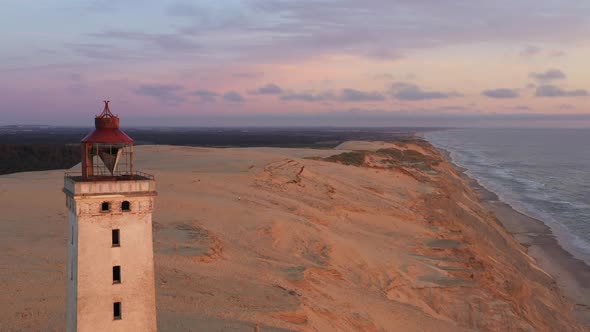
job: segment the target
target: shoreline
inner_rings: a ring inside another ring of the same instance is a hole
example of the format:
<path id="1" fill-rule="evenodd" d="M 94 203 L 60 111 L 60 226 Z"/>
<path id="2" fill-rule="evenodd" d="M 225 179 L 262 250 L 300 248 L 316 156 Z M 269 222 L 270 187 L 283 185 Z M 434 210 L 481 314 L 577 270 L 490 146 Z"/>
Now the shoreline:
<path id="1" fill-rule="evenodd" d="M 550 275 L 556 282 L 562 294 L 571 300 L 575 305 L 574 311 L 577 317 L 585 324 L 590 326 L 590 267 L 582 260 L 575 257 L 571 253 L 561 246 L 551 228 L 541 220 L 527 215 L 516 210 L 509 204 L 501 200 L 497 194 L 487 189 L 474 178 L 467 174 L 467 169 L 458 165 L 453 161 L 449 152 L 433 145 L 467 182 L 472 190 L 476 193 L 483 206 L 495 215 L 501 226 L 520 244 L 525 248 L 525 252 L 534 259 L 538 266 Z"/>

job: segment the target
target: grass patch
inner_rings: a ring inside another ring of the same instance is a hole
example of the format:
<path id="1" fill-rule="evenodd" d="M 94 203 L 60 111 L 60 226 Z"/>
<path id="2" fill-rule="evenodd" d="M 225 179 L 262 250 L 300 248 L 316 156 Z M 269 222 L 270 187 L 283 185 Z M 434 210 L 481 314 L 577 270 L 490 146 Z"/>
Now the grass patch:
<path id="1" fill-rule="evenodd" d="M 365 162 L 365 158 L 366 152 L 353 151 L 355 152 L 347 152 L 336 155 L 331 156 L 323 159 L 327 161 L 340 163 L 346 165 L 359 166 L 363 166 Z"/>
<path id="2" fill-rule="evenodd" d="M 429 174 L 437 174 L 436 170 L 433 169 L 433 166 L 437 166 L 441 161 L 440 159 L 426 155 L 414 150 L 403 150 L 392 148 L 385 149 L 380 149 L 376 151 L 377 154 L 387 158 L 386 162 L 387 162 L 395 166 L 401 166 L 415 168 L 424 171 L 429 172 Z"/>

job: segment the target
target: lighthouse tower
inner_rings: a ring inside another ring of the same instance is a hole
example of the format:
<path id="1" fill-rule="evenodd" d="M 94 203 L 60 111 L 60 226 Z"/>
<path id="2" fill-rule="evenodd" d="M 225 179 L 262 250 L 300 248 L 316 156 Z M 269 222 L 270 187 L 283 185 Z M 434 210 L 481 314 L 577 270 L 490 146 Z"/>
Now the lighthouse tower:
<path id="1" fill-rule="evenodd" d="M 109 110 L 109 102 L 105 101 L 104 111 L 95 118 L 95 130 L 82 139 L 82 173 L 66 173 L 64 180 L 64 189 L 68 211 L 67 322 L 67 331 L 157 331 L 156 315 L 152 226 L 152 214 L 156 193 L 154 176 L 135 171 L 133 160 L 133 140 L 119 129 L 119 118 Z"/>

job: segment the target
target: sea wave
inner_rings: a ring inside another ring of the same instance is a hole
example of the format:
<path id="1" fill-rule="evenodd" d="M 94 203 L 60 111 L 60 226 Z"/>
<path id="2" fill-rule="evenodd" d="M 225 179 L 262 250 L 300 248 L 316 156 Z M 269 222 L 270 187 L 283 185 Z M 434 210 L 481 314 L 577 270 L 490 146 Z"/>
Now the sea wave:
<path id="1" fill-rule="evenodd" d="M 539 142 L 526 142 L 526 135 L 518 133 L 519 144 L 526 147 L 519 151 L 517 147 L 506 144 L 506 136 L 513 133 L 502 133 L 502 142 L 495 144 L 496 135 L 482 134 L 482 130 L 450 130 L 446 131 L 428 133 L 424 136 L 436 147 L 446 150 L 455 164 L 466 170 L 466 174 L 474 179 L 486 189 L 496 194 L 498 198 L 520 212 L 542 221 L 549 226 L 562 246 L 576 257 L 581 259 L 590 265 L 590 223 L 590 205 L 588 199 L 588 188 L 590 188 L 590 161 L 585 169 L 577 164 L 573 167 L 563 165 L 552 158 L 551 151 L 547 151 L 547 155 L 529 151 Z M 538 136 L 530 138 L 538 140 Z M 560 155 L 560 159 L 568 156 Z"/>

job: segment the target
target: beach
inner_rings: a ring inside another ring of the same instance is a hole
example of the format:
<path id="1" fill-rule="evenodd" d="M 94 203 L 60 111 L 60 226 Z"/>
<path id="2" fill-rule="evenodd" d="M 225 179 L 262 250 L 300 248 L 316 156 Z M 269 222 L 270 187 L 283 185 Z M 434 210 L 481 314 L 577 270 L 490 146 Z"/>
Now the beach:
<path id="1" fill-rule="evenodd" d="M 526 215 L 515 210 L 508 204 L 499 200 L 497 195 L 481 186 L 476 180 L 469 178 L 469 182 L 479 196 L 484 206 L 492 211 L 510 234 L 527 249 L 527 253 L 536 260 L 540 267 L 553 276 L 563 293 L 576 304 L 576 313 L 580 319 L 590 326 L 590 267 L 584 262 L 577 258 L 560 246 L 555 236 L 547 225 L 541 221 Z"/>
<path id="2" fill-rule="evenodd" d="M 516 217 L 483 193 L 426 141 L 396 142 L 347 142 L 334 149 L 247 148 L 204 148 L 169 146 L 137 146 L 135 152 L 140 170 L 156 175 L 158 195 L 153 218 L 158 325 L 160 331 L 253 331 L 256 326 L 263 331 L 587 331 L 576 314 L 581 306 L 564 297 L 555 280 L 533 255 L 545 237 L 531 238 L 528 249 L 507 232 L 510 224 L 523 225 Z M 0 330 L 63 330 L 65 325 L 67 221 L 63 185 L 63 170 L 0 175 L 0 268 L 0 305 Z M 500 225 L 490 207 L 505 222 L 507 226 Z"/>
<path id="3" fill-rule="evenodd" d="M 468 173 L 468 169 L 453 162 L 450 152 L 441 147 L 437 147 L 443 156 L 460 172 L 472 189 L 476 192 L 484 207 L 492 211 L 502 225 L 526 250 L 529 255 L 534 258 L 541 268 L 550 274 L 555 279 L 557 284 L 564 294 L 576 304 L 576 315 L 590 327 L 590 267 L 587 263 L 573 255 L 561 245 L 550 227 L 541 220 L 530 216 L 517 210 L 507 203 L 501 200 L 498 195 L 484 186 Z"/>

